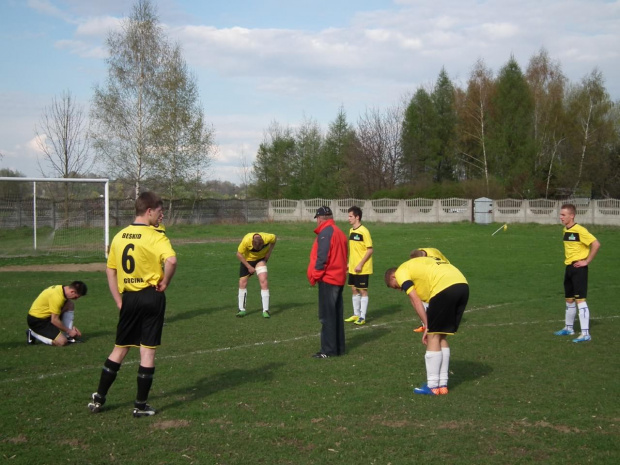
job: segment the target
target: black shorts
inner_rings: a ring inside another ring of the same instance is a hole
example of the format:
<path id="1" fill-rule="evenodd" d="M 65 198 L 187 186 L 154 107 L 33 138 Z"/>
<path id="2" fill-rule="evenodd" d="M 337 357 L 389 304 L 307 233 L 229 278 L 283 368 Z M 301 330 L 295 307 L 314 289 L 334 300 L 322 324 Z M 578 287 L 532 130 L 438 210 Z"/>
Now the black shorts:
<path id="1" fill-rule="evenodd" d="M 125 347 L 131 346 L 136 347 L 144 346 L 151 348 L 155 348 L 161 344 L 161 339 L 165 313 L 166 301 L 164 292 L 157 292 L 153 286 L 140 291 L 132 292 L 123 292 L 122 297 L 122 306 L 117 327 L 116 346 Z"/>
<path id="2" fill-rule="evenodd" d="M 571 264 L 566 266 L 564 280 L 565 298 L 570 299 L 586 299 L 587 295 L 588 281 L 588 266 L 576 268 Z"/>
<path id="3" fill-rule="evenodd" d="M 469 298 L 469 284 L 461 283 L 450 286 L 430 299 L 429 305 L 427 310 L 428 328 L 428 333 L 449 334 L 453 334 L 457 332 L 459 326 Z"/>
<path id="4" fill-rule="evenodd" d="M 348 281 L 348 285 L 354 287 L 358 289 L 368 289 L 370 275 L 366 274 L 353 274 L 349 273 Z"/>
<path id="5" fill-rule="evenodd" d="M 46 318 L 42 319 L 34 317 L 35 316 L 27 315 L 27 321 L 28 325 L 31 330 L 40 335 L 51 340 L 55 340 L 62 332 L 56 326 L 51 323 L 51 318 Z"/>
<path id="6" fill-rule="evenodd" d="M 247 268 L 243 263 L 240 263 L 239 276 L 241 278 L 250 276 L 254 274 L 255 273 L 250 273 Z M 262 261 L 264 261 L 264 259 L 260 259 L 258 260 L 252 261 L 248 261 L 248 264 L 255 268 L 258 263 Z"/>

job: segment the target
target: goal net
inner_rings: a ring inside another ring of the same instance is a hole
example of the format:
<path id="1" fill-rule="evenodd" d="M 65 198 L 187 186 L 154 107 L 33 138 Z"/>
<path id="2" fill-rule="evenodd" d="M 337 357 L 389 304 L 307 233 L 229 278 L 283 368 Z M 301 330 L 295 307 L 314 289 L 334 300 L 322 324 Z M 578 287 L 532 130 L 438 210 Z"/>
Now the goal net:
<path id="1" fill-rule="evenodd" d="M 109 240 L 109 220 L 108 179 L 38 178 L 0 177 L 0 257 L 5 258 L 49 254 L 64 256 L 93 256 L 106 257 Z"/>

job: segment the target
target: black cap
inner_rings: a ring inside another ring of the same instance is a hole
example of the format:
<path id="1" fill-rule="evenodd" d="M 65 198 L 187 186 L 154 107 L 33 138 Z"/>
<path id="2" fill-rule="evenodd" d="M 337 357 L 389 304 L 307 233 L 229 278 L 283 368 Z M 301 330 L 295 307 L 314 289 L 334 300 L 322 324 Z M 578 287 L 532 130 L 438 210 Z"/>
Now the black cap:
<path id="1" fill-rule="evenodd" d="M 319 216 L 331 216 L 333 215 L 331 210 L 329 207 L 325 206 L 322 206 L 318 208 L 314 217 L 315 218 L 317 218 Z"/>

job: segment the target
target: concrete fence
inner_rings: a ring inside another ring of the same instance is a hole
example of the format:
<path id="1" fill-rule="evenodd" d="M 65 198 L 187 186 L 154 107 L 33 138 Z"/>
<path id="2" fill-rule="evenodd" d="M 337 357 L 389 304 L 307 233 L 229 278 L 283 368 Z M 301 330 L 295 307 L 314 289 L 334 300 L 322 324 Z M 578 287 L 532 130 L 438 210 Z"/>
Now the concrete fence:
<path id="1" fill-rule="evenodd" d="M 354 205 L 362 208 L 364 221 L 375 222 L 420 223 L 458 222 L 463 221 L 478 222 L 475 210 L 476 201 L 462 198 L 436 199 L 378 199 L 374 200 L 354 199 L 317 199 L 297 200 L 282 199 L 269 201 L 268 212 L 269 219 L 273 221 L 312 221 L 317 208 L 323 205 L 330 207 L 337 221 L 345 221 L 348 216 L 347 209 Z M 568 202 L 577 205 L 577 222 L 585 224 L 610 225 L 620 226 L 620 200 L 614 199 L 591 200 L 587 199 L 575 199 L 564 201 L 541 199 L 530 200 L 516 199 L 505 199 L 497 200 L 485 199 L 490 207 L 487 213 L 485 222 L 506 223 L 525 223 L 558 224 L 561 205 Z"/>

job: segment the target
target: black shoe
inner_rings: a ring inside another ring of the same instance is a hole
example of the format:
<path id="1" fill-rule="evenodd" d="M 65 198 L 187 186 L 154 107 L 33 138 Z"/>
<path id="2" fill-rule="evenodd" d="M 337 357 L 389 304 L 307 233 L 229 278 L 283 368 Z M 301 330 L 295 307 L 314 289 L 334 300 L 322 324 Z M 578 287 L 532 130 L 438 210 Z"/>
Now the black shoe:
<path id="1" fill-rule="evenodd" d="M 87 406 L 92 413 L 99 413 L 101 409 L 101 408 L 105 403 L 106 399 L 95 392 L 91 396 L 91 402 L 89 402 Z"/>
<path id="2" fill-rule="evenodd" d="M 313 359 L 314 358 L 320 359 L 329 358 L 329 355 L 326 354 L 321 352 L 318 352 L 312 355 Z"/>
<path id="3" fill-rule="evenodd" d="M 148 404 L 144 404 L 144 408 L 135 407 L 133 410 L 133 416 L 136 418 L 147 416 L 151 416 L 157 414 L 156 410 L 149 405 Z"/>
<path id="4" fill-rule="evenodd" d="M 29 345 L 33 345 L 37 343 L 37 339 L 32 336 L 32 333 L 30 329 L 28 329 L 26 330 L 27 338 L 27 344 Z"/>

